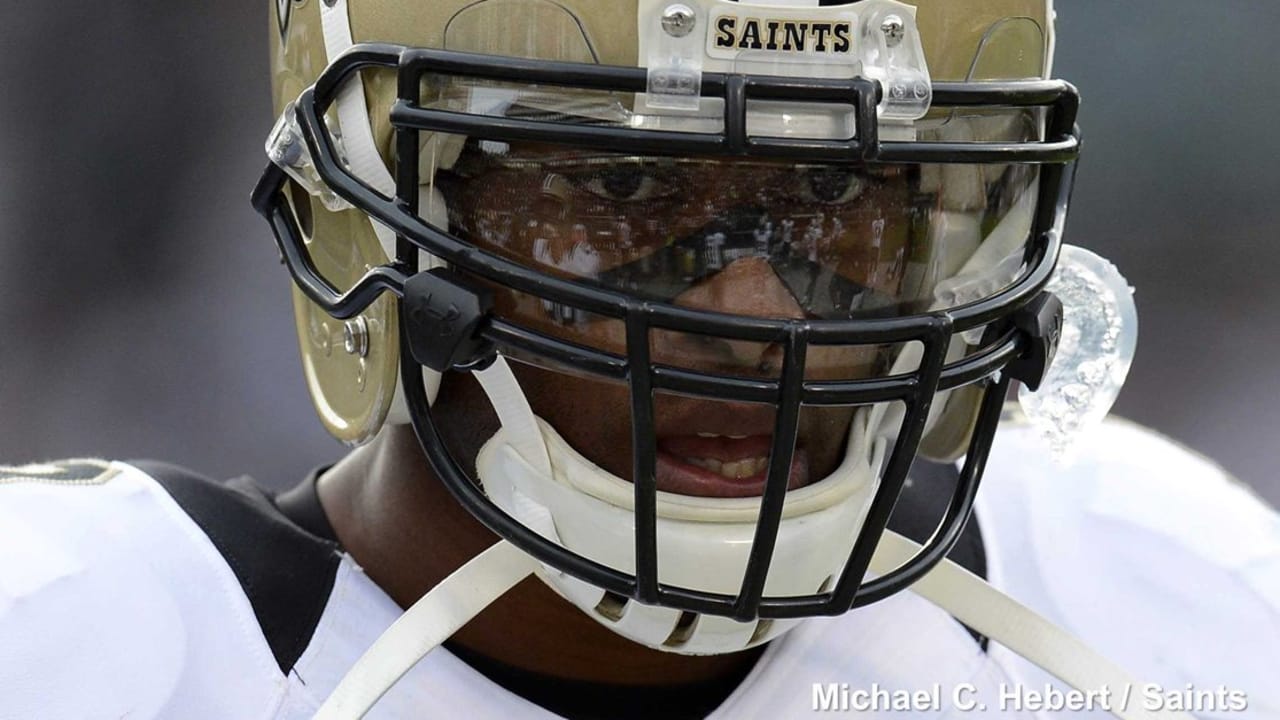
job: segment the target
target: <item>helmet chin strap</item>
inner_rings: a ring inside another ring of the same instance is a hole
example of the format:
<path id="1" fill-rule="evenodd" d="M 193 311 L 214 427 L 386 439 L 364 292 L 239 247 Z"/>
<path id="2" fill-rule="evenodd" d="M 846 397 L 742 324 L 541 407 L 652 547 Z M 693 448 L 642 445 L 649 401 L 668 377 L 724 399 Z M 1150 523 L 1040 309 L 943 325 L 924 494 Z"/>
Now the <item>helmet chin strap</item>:
<path id="1" fill-rule="evenodd" d="M 487 368 L 472 372 L 490 401 L 500 421 L 506 440 L 529 465 L 539 472 L 549 477 L 552 473 L 552 466 L 547 446 L 540 430 L 538 420 L 511 369 L 503 356 L 499 355 Z"/>
<path id="2" fill-rule="evenodd" d="M 344 677 L 314 717 L 318 720 L 343 720 L 363 717 L 392 686 L 426 655 L 538 567 L 538 562 L 503 539 L 465 564 L 420 599 L 381 635 Z M 1085 644 L 950 560 L 944 560 L 914 585 L 910 590 L 950 614 L 954 618 L 1044 669 L 1070 687 L 1082 691 L 1139 684 L 1117 666 L 1091 650 Z M 886 574 L 921 550 L 921 546 L 891 531 L 885 531 L 871 562 L 872 573 Z M 1139 702 L 1125 708 L 1111 707 L 1112 714 L 1123 720 L 1192 720 L 1192 716 L 1183 712 L 1146 710 Z"/>
<path id="3" fill-rule="evenodd" d="M 419 600 L 387 629 L 348 672 L 314 717 L 318 720 L 337 720 L 341 718 L 362 718 L 385 693 L 426 654 L 440 645 L 470 620 L 531 573 L 537 565 L 534 559 L 503 539 L 459 568 Z"/>

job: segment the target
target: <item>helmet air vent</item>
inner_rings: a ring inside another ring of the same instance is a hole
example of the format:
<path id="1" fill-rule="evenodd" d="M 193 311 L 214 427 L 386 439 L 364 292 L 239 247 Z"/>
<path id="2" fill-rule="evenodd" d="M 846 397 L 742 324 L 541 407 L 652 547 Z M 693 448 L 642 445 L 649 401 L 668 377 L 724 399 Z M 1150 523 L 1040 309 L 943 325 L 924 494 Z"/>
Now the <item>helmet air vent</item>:
<path id="1" fill-rule="evenodd" d="M 626 597 L 616 593 L 606 591 L 601 599 L 595 607 L 595 612 L 601 616 L 612 622 L 618 622 L 622 617 L 630 600 Z"/>
<path id="2" fill-rule="evenodd" d="M 692 636 L 698 625 L 698 620 L 700 616 L 696 613 L 686 611 L 681 613 L 675 626 L 669 636 L 664 640 L 663 645 L 670 648 L 678 648 L 685 644 Z"/>

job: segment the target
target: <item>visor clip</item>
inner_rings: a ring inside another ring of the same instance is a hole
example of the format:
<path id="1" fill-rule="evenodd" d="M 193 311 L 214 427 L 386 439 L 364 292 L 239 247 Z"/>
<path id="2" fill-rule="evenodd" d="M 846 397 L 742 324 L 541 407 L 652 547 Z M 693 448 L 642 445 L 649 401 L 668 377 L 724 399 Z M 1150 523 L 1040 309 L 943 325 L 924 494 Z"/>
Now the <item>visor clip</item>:
<path id="1" fill-rule="evenodd" d="M 404 341 L 408 342 L 412 356 L 419 364 L 439 372 L 453 368 L 477 369 L 492 361 L 496 353 L 491 343 L 478 335 L 479 331 L 491 312 L 494 304 L 492 291 L 448 268 L 437 268 L 415 275 L 405 282 L 402 309 L 406 331 Z"/>
<path id="2" fill-rule="evenodd" d="M 1022 354 L 1007 366 L 1006 371 L 1010 377 L 1019 381 L 1031 391 L 1038 389 L 1054 359 L 1062 333 L 1063 325 L 1063 304 L 1053 293 L 1045 291 L 1015 313 L 1013 320 L 1015 329 L 1021 334 L 1024 345 Z"/>

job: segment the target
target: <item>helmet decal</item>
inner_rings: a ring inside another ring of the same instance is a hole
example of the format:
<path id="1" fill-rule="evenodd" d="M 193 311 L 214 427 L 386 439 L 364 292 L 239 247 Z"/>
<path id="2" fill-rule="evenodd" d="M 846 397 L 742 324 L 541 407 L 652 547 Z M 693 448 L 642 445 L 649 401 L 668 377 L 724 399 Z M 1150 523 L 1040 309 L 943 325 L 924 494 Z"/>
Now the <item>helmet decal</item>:
<path id="1" fill-rule="evenodd" d="M 827 22 L 769 18 L 763 19 L 724 14 L 713 18 L 716 32 L 713 48 L 729 50 L 766 50 L 771 52 L 798 53 L 807 52 L 841 54 L 849 52 L 852 46 L 851 36 L 853 25 L 850 21 Z"/>
<path id="2" fill-rule="evenodd" d="M 276 19 L 282 45 L 287 44 L 290 21 L 292 13 L 292 6 L 295 0 L 275 0 Z"/>

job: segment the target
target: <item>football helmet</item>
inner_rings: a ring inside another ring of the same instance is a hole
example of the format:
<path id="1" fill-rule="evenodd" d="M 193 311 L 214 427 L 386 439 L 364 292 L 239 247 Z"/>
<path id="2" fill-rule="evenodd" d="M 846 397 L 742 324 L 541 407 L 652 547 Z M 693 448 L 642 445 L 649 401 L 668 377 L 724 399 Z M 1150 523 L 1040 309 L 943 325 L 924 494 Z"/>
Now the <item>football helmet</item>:
<path id="1" fill-rule="evenodd" d="M 1054 39 L 1052 0 L 861 0 L 854 2 L 714 0 L 275 0 L 272 17 L 273 92 L 279 120 L 266 145 L 271 161 L 254 194 L 291 275 L 305 377 L 324 427 L 347 444 L 365 443 L 387 423 L 412 423 L 438 476 L 477 519 L 541 563 L 537 574 L 557 592 L 607 627 L 648 647 L 693 654 L 731 652 L 764 643 L 803 617 L 838 614 L 902 590 L 934 567 L 956 543 L 970 511 L 1011 380 L 1035 388 L 1053 357 L 1062 319 L 1062 304 L 1045 289 L 1058 255 L 1079 144 L 1076 90 L 1050 76 Z M 923 549 L 887 573 L 867 571 L 916 456 L 947 462 L 965 457 L 949 505 Z M 502 425 L 471 458 L 447 444 L 431 408 L 444 371 L 474 373 Z"/>

